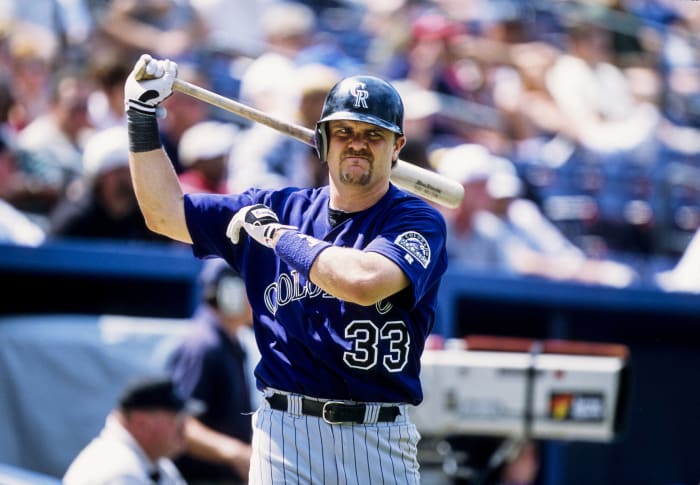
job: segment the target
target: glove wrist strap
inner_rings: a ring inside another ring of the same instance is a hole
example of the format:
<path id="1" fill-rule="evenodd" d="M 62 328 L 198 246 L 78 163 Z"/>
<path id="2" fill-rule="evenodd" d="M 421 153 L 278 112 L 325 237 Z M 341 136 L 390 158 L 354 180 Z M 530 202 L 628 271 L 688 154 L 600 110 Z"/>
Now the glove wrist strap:
<path id="1" fill-rule="evenodd" d="M 330 243 L 308 236 L 297 231 L 290 230 L 281 235 L 275 246 L 274 251 L 288 266 L 297 271 L 308 281 L 311 267 L 318 256 L 322 251 L 331 246 Z"/>
<path id="2" fill-rule="evenodd" d="M 134 109 L 135 108 L 131 107 L 127 111 L 127 128 L 129 140 L 129 150 L 134 153 L 151 151 L 162 147 L 156 118 L 155 109 L 150 113 Z"/>

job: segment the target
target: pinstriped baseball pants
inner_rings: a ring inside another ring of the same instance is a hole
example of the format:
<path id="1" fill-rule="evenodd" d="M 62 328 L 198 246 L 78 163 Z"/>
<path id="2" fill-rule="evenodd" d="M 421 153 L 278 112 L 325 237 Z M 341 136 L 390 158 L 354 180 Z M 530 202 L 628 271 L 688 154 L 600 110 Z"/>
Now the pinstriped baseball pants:
<path id="1" fill-rule="evenodd" d="M 402 414 L 393 422 L 384 422 L 372 424 L 328 424 L 321 418 L 290 413 L 271 409 L 264 398 L 261 405 L 253 416 L 252 458 L 248 485 L 285 485 L 289 484 L 312 485 L 411 485 L 420 483 L 419 468 L 417 460 L 417 446 L 420 436 L 414 425 L 407 419 L 405 406 L 402 406 Z"/>

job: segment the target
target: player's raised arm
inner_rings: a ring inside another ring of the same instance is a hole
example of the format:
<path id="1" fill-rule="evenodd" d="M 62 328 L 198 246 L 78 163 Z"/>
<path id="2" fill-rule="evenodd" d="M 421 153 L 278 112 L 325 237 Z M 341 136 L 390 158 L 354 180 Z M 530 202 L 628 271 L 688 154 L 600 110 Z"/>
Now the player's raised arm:
<path id="1" fill-rule="evenodd" d="M 138 202 L 148 227 L 153 231 L 179 241 L 192 243 L 186 224 L 183 201 L 183 194 L 173 166 L 162 146 L 159 137 L 156 113 L 159 104 L 172 94 L 172 85 L 177 73 L 177 64 L 168 60 L 156 60 L 147 55 L 141 55 L 125 84 L 125 107 L 127 111 L 131 176 Z"/>

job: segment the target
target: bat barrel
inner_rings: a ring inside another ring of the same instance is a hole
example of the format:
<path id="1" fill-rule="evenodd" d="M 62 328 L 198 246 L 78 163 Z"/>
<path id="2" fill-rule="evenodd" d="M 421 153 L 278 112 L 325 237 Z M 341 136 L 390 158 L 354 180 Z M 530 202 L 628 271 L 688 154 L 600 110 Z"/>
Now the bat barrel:
<path id="1" fill-rule="evenodd" d="M 464 195 L 464 187 L 459 183 L 430 170 L 424 169 L 414 164 L 399 159 L 392 171 L 391 180 L 394 184 L 403 189 L 430 201 L 444 206 L 450 208 L 457 208 L 462 202 Z"/>

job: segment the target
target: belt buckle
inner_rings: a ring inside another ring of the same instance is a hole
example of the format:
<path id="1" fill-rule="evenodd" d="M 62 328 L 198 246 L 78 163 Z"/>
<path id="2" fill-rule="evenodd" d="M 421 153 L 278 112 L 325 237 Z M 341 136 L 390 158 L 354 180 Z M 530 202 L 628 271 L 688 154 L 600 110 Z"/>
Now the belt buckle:
<path id="1" fill-rule="evenodd" d="M 344 403 L 341 401 L 327 401 L 323 404 L 321 416 L 324 421 L 328 424 L 333 425 L 342 424 L 346 422 L 344 421 L 336 421 L 332 420 L 327 417 L 327 406 L 333 404 L 343 405 Z"/>

